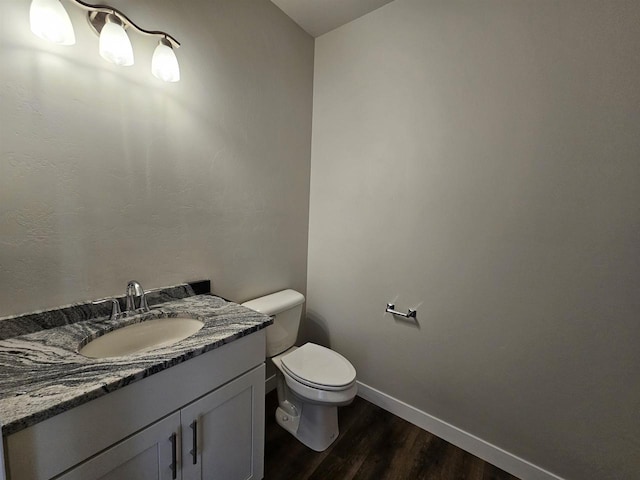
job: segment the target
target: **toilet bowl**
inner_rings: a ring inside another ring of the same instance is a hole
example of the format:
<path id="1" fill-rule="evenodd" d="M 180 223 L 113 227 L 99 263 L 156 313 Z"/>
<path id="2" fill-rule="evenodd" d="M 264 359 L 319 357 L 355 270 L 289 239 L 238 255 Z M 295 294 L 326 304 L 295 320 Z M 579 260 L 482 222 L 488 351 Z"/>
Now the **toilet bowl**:
<path id="1" fill-rule="evenodd" d="M 271 358 L 277 369 L 276 374 L 278 401 L 279 405 L 276 411 L 276 422 L 304 444 L 315 451 L 322 451 L 329 447 L 337 438 L 339 434 L 337 407 L 349 404 L 357 394 L 356 370 L 345 357 L 325 347 L 312 343 L 307 343 L 300 347 L 294 346 L 305 296 L 292 290 L 286 290 L 247 302 L 242 305 L 274 317 L 274 324 L 266 328 L 267 344 L 267 356 Z"/>
<path id="2" fill-rule="evenodd" d="M 335 441 L 339 434 L 337 407 L 349 404 L 355 398 L 357 390 L 355 369 L 345 358 L 329 349 L 312 343 L 308 343 L 299 348 L 293 347 L 282 354 L 272 358 L 277 368 L 277 382 L 279 406 L 276 412 L 276 420 L 278 424 L 291 433 L 304 444 L 315 451 L 323 451 Z"/>

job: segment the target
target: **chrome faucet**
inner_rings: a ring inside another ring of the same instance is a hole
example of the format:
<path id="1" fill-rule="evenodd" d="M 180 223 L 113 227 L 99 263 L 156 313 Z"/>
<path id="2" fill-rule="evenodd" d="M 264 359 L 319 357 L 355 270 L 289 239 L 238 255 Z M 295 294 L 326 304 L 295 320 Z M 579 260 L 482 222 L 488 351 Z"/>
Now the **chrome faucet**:
<path id="1" fill-rule="evenodd" d="M 126 314 L 129 314 L 137 312 L 147 312 L 150 310 L 147 302 L 144 290 L 140 284 L 140 283 L 134 280 L 128 282 L 126 290 Z M 140 297 L 139 307 L 136 308 L 136 297 Z"/>

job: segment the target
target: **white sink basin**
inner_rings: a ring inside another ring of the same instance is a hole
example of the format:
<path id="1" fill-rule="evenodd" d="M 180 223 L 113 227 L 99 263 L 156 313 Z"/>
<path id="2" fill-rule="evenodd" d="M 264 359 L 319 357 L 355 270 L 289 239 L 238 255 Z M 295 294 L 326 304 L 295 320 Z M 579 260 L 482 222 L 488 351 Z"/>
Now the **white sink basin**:
<path id="1" fill-rule="evenodd" d="M 202 321 L 190 318 L 160 318 L 138 323 L 114 330 L 93 340 L 79 350 L 81 355 L 91 358 L 105 358 L 139 353 L 165 346 L 171 345 L 192 335 L 201 329 L 205 325 Z"/>

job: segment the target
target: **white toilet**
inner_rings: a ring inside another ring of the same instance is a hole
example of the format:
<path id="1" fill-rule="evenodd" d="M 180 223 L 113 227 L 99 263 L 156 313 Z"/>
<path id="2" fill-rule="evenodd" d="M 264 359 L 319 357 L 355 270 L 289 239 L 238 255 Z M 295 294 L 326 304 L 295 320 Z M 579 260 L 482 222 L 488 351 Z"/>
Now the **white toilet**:
<path id="1" fill-rule="evenodd" d="M 325 451 L 338 436 L 338 428 L 337 407 L 351 403 L 357 392 L 356 371 L 349 361 L 339 354 L 327 348 L 311 343 L 298 347 L 293 346 L 296 340 L 305 298 L 301 293 L 289 289 L 246 302 L 242 305 L 274 317 L 274 323 L 266 329 L 267 344 L 266 349 L 267 357 L 271 357 L 277 369 L 277 391 L 279 403 L 276 413 L 277 423 L 314 451 Z"/>

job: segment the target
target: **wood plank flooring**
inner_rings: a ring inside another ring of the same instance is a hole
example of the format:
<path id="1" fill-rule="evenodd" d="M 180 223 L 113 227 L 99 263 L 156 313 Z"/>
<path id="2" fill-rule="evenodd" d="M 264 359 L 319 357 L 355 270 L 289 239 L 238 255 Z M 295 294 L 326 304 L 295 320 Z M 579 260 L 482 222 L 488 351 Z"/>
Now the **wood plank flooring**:
<path id="1" fill-rule="evenodd" d="M 278 425 L 275 420 L 277 397 L 275 390 L 266 396 L 265 480 L 420 480 L 518 480 L 517 478 L 382 409 L 359 397 L 350 405 L 339 409 L 340 437 L 325 452 L 317 453 L 306 447 Z"/>

